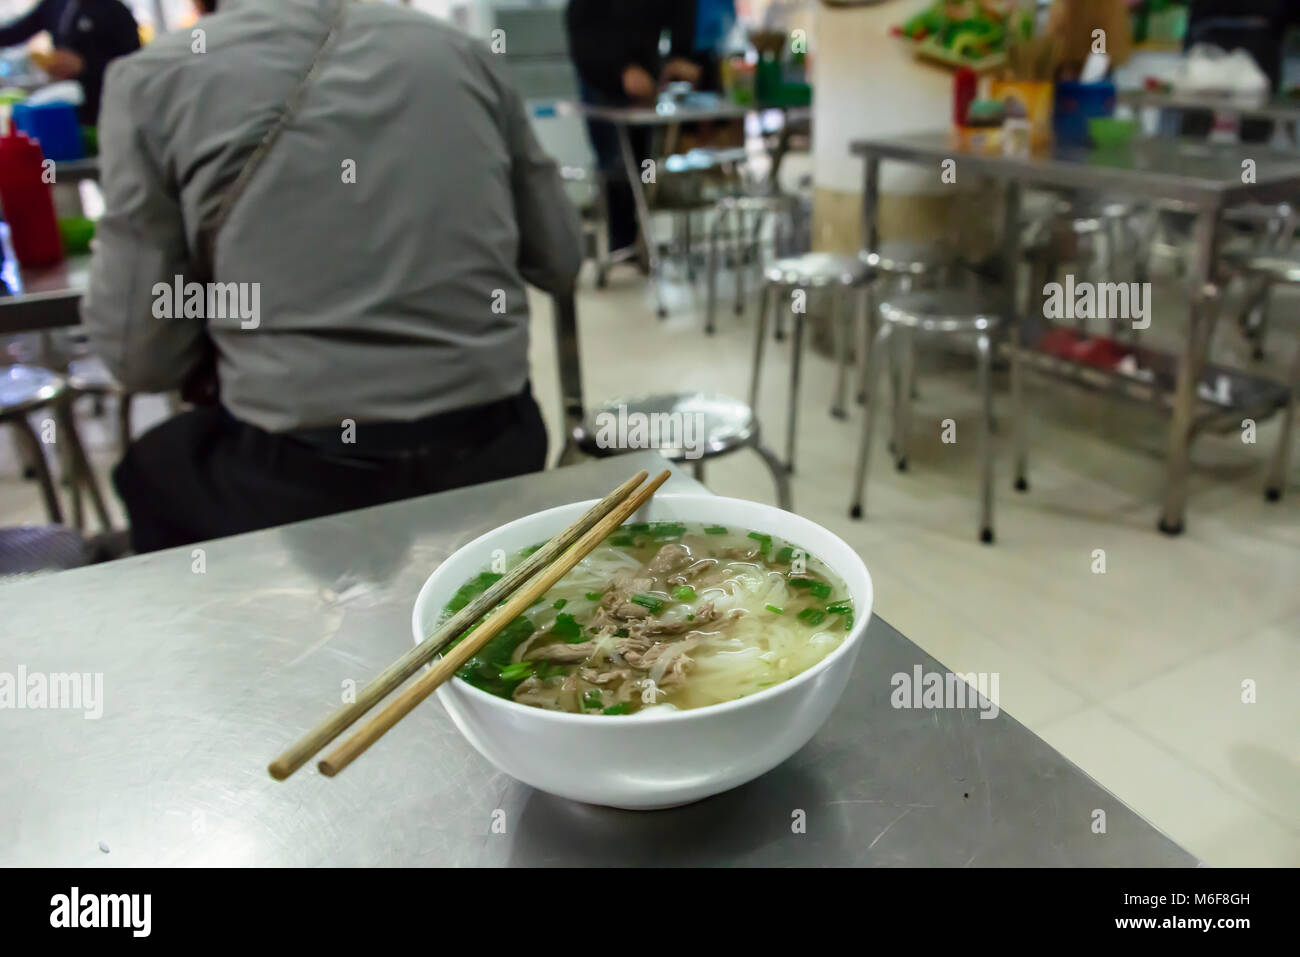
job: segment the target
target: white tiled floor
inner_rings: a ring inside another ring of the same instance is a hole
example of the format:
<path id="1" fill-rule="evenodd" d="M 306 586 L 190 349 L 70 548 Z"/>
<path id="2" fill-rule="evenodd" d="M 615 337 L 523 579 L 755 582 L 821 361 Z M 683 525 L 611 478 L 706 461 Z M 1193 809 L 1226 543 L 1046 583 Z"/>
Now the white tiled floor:
<path id="1" fill-rule="evenodd" d="M 1263 466 L 1276 438 L 1276 421 L 1261 426 L 1257 446 L 1244 445 L 1237 434 L 1203 437 L 1195 448 L 1186 534 L 1175 539 L 1154 530 L 1163 473 L 1164 423 L 1146 410 L 1107 402 L 1031 376 L 1028 381 L 1031 433 L 1031 491 L 1022 495 L 1010 490 L 1009 421 L 1004 414 L 998 440 L 997 545 L 977 544 L 974 371 L 958 357 L 923 360 L 909 472 L 897 474 L 881 446 L 873 459 L 868 520 L 847 519 L 860 409 L 845 423 L 827 415 L 833 368 L 828 359 L 807 351 L 799 426 L 798 470 L 793 481 L 796 510 L 834 529 L 862 552 L 876 581 L 878 613 L 954 670 L 1001 673 L 1001 706 L 1210 865 L 1299 865 L 1300 857 L 1300 479 L 1293 468 L 1287 497 L 1274 506 L 1262 499 Z M 680 308 L 664 322 L 655 320 L 642 278 L 623 267 L 600 293 L 585 279 L 579 309 L 587 401 L 628 393 L 703 389 L 746 395 L 753 311 L 739 319 L 724 310 L 716 338 L 703 336 L 699 293 L 677 289 Z M 534 386 L 558 446 L 559 400 L 548 302 L 539 296 L 534 303 Z M 718 493 L 774 502 L 771 478 L 755 455 L 742 453 L 708 464 L 707 484 Z M 0 441 L 0 523 L 41 520 L 35 489 L 17 479 L 9 443 Z M 772 347 L 759 413 L 772 442 L 783 433 L 787 344 Z M 1283 369 L 1299 330 L 1293 298 L 1276 303 L 1269 367 Z M 1177 342 L 1180 326 L 1177 291 L 1166 284 L 1153 331 Z M 115 456 L 107 431 L 87 424 L 92 455 L 105 467 Z M 1215 346 L 1218 354 L 1245 354 L 1234 327 L 1224 322 Z M 950 416 L 957 421 L 957 444 L 939 442 L 939 421 Z M 143 403 L 136 418 L 139 428 L 162 415 L 161 403 Z M 1094 548 L 1106 550 L 1106 574 L 1092 573 Z M 1246 679 L 1257 685 L 1257 704 L 1240 703 Z M 1007 411 L 1005 379 L 998 377 L 999 406 Z"/>

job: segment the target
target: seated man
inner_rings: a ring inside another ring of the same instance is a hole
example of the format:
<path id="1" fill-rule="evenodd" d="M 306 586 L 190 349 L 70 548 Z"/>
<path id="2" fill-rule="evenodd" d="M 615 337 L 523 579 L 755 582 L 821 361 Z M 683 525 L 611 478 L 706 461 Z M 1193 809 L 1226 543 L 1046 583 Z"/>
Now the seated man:
<path id="1" fill-rule="evenodd" d="M 137 391 L 182 390 L 214 401 L 165 422 L 134 442 L 113 474 L 139 551 L 162 548 L 542 469 L 547 451 L 544 425 L 529 388 L 526 280 L 554 293 L 571 289 L 581 261 L 579 224 L 554 165 L 535 142 L 522 101 L 506 80 L 502 62 L 477 41 L 419 12 L 350 0 L 219 0 L 216 14 L 113 65 L 108 72 L 101 123 L 101 177 L 105 198 L 83 315 L 97 349 L 124 388 Z"/>

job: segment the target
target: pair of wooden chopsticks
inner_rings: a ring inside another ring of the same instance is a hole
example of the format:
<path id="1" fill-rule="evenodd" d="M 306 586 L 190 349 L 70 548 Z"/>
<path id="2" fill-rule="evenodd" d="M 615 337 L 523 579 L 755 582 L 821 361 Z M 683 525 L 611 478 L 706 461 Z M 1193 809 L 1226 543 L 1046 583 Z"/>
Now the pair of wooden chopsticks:
<path id="1" fill-rule="evenodd" d="M 347 766 L 452 675 L 503 628 L 527 609 L 635 512 L 662 486 L 671 473 L 666 470 L 643 486 L 648 473 L 642 470 L 610 493 L 572 525 L 558 534 L 377 676 L 357 696 L 356 701 L 339 709 L 269 764 L 269 773 L 277 780 L 284 780 L 444 649 L 504 600 L 505 604 L 349 738 L 317 764 L 322 774 L 332 777 Z"/>

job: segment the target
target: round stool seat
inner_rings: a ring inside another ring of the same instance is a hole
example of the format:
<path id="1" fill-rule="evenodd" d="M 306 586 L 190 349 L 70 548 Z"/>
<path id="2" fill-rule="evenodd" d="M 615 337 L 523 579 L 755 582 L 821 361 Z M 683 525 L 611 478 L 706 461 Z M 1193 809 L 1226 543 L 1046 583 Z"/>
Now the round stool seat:
<path id="1" fill-rule="evenodd" d="M 894 297 L 880 305 L 880 315 L 885 321 L 925 332 L 946 333 L 976 333 L 990 330 L 1001 324 L 1000 307 L 984 298 L 947 290 L 927 290 Z"/>
<path id="2" fill-rule="evenodd" d="M 1224 259 L 1237 268 L 1269 279 L 1276 282 L 1293 283 L 1300 283 L 1300 259 L 1282 253 L 1256 252 L 1245 249 L 1229 249 L 1224 252 Z"/>
<path id="3" fill-rule="evenodd" d="M 882 243 L 878 250 L 861 252 L 860 259 L 869 267 L 891 275 L 923 275 L 951 264 L 951 257 L 942 248 L 931 242 L 907 240 L 890 240 Z"/>
<path id="4" fill-rule="evenodd" d="M 765 278 L 771 283 L 794 287 L 858 286 L 868 281 L 873 275 L 871 267 L 857 257 L 821 252 L 811 252 L 800 256 L 776 260 L 765 269 Z"/>
<path id="5" fill-rule="evenodd" d="M 717 201 L 716 208 L 720 211 L 737 211 L 747 213 L 762 213 L 785 210 L 794 206 L 796 202 L 796 197 L 784 194 L 747 194 L 743 195 L 731 195 L 723 197 Z"/>
<path id="6" fill-rule="evenodd" d="M 745 402 L 723 395 L 695 392 L 636 396 L 612 399 L 588 413 L 573 437 L 581 450 L 589 454 L 604 457 L 651 448 L 675 462 L 711 457 L 754 444 L 757 426 L 753 410 Z"/>
<path id="7" fill-rule="evenodd" d="M 68 387 L 77 393 L 120 393 L 122 389 L 100 358 L 95 355 L 69 362 L 66 377 Z"/>
<path id="8" fill-rule="evenodd" d="M 0 582 L 43 573 L 71 569 L 89 564 L 94 557 L 92 548 L 76 530 L 60 525 L 0 528 Z"/>
<path id="9" fill-rule="evenodd" d="M 0 366 L 0 415 L 21 414 L 47 405 L 56 399 L 65 390 L 65 383 L 59 375 L 42 367 L 27 365 Z"/>

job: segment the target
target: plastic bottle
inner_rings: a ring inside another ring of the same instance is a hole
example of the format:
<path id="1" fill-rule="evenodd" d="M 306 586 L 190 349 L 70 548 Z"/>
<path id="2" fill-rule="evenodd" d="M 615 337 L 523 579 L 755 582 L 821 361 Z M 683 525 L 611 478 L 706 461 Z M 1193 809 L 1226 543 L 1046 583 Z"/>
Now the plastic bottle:
<path id="1" fill-rule="evenodd" d="M 10 128 L 8 115 L 0 118 L 5 131 L 0 137 L 0 205 L 9 228 L 15 256 L 22 267 L 36 267 L 54 264 L 62 260 L 63 254 L 51 193 L 50 183 L 46 181 L 44 157 L 38 141 Z"/>

